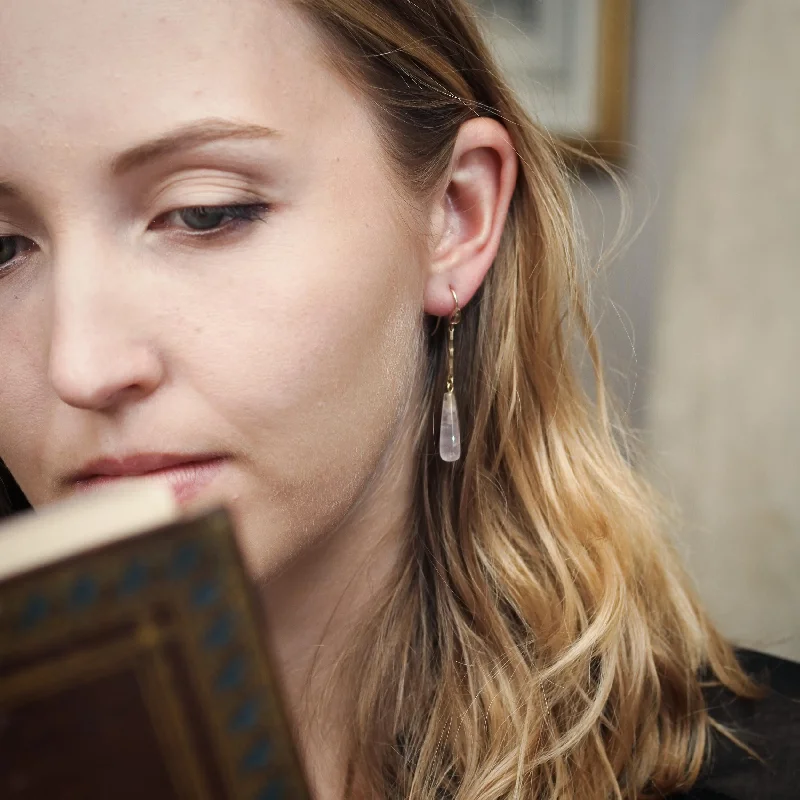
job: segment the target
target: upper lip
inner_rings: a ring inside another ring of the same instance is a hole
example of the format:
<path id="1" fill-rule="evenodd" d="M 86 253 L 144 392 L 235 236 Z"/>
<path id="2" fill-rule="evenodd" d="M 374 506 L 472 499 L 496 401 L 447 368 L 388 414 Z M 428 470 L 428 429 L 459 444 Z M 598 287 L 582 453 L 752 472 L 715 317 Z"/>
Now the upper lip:
<path id="1" fill-rule="evenodd" d="M 88 480 L 93 478 L 110 476 L 119 477 L 140 475 L 159 470 L 182 465 L 213 460 L 219 458 L 220 454 L 141 453 L 117 457 L 115 456 L 99 458 L 86 463 L 82 468 L 69 476 L 69 481 L 74 482 Z"/>

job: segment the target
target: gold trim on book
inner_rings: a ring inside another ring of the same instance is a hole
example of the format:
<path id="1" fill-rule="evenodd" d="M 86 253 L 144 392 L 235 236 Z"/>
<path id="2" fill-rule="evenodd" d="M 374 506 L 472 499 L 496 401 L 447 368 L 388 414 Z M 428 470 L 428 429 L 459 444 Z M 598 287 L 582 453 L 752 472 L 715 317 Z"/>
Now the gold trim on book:
<path id="1" fill-rule="evenodd" d="M 49 690 L 53 691 L 89 682 L 99 677 L 107 676 L 117 670 L 120 665 L 133 663 L 148 647 L 137 636 L 133 635 L 109 645 L 83 649 L 26 669 L 22 672 L 5 677 L 0 684 L 0 704 L 5 705 L 26 701 L 34 697 L 45 697 Z"/>
<path id="2" fill-rule="evenodd" d="M 146 619 L 124 639 L 84 649 L 78 653 L 68 654 L 5 679 L 0 684 L 0 705 L 7 710 L 125 671 L 130 671 L 135 677 L 151 722 L 164 752 L 169 754 L 165 765 L 179 796 L 211 800 L 188 735 L 187 722 L 178 704 L 174 701 L 170 677 L 161 657 L 161 649 L 172 634 Z"/>
<path id="3" fill-rule="evenodd" d="M 162 639 L 160 629 L 146 620 L 139 632 L 143 645 L 150 648 L 150 656 L 142 665 L 142 669 L 137 674 L 144 699 L 148 709 L 155 733 L 160 742 L 163 752 L 168 753 L 167 766 L 173 783 L 179 795 L 204 800 L 212 800 L 212 794 L 197 763 L 197 754 L 192 745 L 187 721 L 179 703 L 174 700 L 175 690 L 172 673 L 165 661 L 160 646 Z"/>

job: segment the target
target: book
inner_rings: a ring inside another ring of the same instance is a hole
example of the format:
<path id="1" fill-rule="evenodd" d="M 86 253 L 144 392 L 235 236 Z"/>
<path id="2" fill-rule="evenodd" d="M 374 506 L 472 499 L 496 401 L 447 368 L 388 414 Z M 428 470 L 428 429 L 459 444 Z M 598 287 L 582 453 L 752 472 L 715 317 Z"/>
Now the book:
<path id="1" fill-rule="evenodd" d="M 0 798 L 14 800 L 302 800 L 309 797 L 272 668 L 257 601 L 237 545 L 231 514 L 223 507 L 181 515 L 168 487 L 149 481 L 123 481 L 117 487 L 19 515 L 0 525 Z"/>

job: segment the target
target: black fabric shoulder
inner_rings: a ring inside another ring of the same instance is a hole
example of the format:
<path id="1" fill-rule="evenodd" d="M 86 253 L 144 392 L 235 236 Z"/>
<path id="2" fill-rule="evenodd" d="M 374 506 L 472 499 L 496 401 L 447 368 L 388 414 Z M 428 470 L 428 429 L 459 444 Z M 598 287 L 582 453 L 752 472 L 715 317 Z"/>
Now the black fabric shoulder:
<path id="1" fill-rule="evenodd" d="M 800 796 L 800 664 L 751 650 L 738 650 L 737 655 L 744 670 L 769 691 L 763 699 L 753 701 L 741 699 L 722 688 L 707 690 L 709 713 L 718 721 L 724 724 L 761 757 L 760 762 L 721 736 L 714 733 L 709 763 L 697 784 L 688 794 L 680 796 L 686 800 L 797 800 Z"/>

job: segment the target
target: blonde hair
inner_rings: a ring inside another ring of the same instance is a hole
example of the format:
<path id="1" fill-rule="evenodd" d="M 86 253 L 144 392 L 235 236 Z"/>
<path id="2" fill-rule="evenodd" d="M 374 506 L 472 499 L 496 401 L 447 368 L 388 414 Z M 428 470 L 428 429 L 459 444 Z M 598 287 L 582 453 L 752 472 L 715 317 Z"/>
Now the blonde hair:
<path id="1" fill-rule="evenodd" d="M 466 456 L 454 466 L 439 461 L 429 426 L 446 380 L 442 336 L 429 339 L 419 418 L 418 461 L 411 534 L 395 580 L 346 661 L 354 757 L 368 794 L 414 800 L 552 797 L 571 799 L 656 797 L 690 787 L 701 770 L 711 727 L 699 675 L 706 669 L 737 694 L 753 696 L 756 691 L 701 608 L 663 529 L 658 498 L 628 464 L 607 407 L 598 350 L 588 318 L 569 184 L 560 149 L 528 116 L 499 73 L 470 7 L 462 0 L 415 3 L 408 0 L 292 0 L 319 31 L 328 59 L 372 103 L 387 156 L 411 198 L 430 194 L 445 176 L 459 126 L 475 114 L 499 119 L 509 131 L 519 158 L 519 175 L 496 261 L 460 324 L 456 368 Z M 575 333 L 582 336 L 595 365 L 596 400 L 591 402 L 578 380 L 570 350 Z"/>
<path id="2" fill-rule="evenodd" d="M 474 115 L 496 118 L 508 129 L 519 158 L 519 173 L 498 255 L 478 295 L 466 308 L 459 328 L 456 369 L 465 456 L 455 465 L 440 462 L 429 425 L 445 387 L 444 326 L 427 343 L 417 430 L 417 470 L 411 534 L 394 580 L 341 666 L 351 712 L 350 743 L 364 791 L 389 800 L 482 800 L 555 796 L 561 800 L 657 797 L 690 787 L 701 769 L 712 727 L 726 733 L 707 713 L 700 676 L 705 670 L 738 695 L 757 695 L 730 648 L 704 614 L 668 540 L 658 498 L 630 466 L 607 406 L 599 354 L 588 316 L 577 231 L 562 151 L 528 116 L 502 78 L 465 0 L 290 0 L 315 24 L 332 65 L 371 101 L 388 159 L 410 198 L 430 195 L 446 174 L 459 126 Z M 572 341 L 582 336 L 595 367 L 596 399 L 592 402 L 577 379 Z M 5 511 L 26 503 L 1 463 L 0 484 L 9 488 Z"/>

